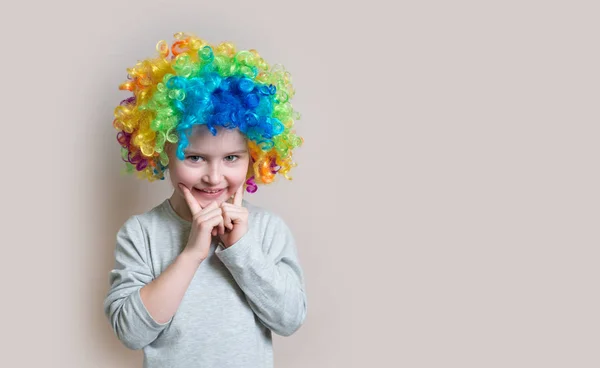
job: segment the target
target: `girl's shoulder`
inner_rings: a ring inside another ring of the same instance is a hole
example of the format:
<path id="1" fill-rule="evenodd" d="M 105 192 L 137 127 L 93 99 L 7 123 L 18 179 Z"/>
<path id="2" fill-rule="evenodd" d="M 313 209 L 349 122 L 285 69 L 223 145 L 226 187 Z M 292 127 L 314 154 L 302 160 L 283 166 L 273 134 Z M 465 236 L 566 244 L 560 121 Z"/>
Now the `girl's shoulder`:
<path id="1" fill-rule="evenodd" d="M 273 211 L 257 205 L 247 202 L 244 198 L 243 202 L 243 206 L 248 209 L 248 222 L 250 223 L 257 229 L 264 233 L 270 230 L 270 232 L 284 229 L 287 230 L 287 225 L 283 219 L 280 215 Z"/>
<path id="2" fill-rule="evenodd" d="M 262 222 L 271 220 L 271 219 L 280 217 L 277 214 L 270 210 L 260 206 L 254 204 L 247 201 L 247 200 L 243 199 L 242 206 L 248 209 L 249 220 L 258 221 Z"/>
<path id="3" fill-rule="evenodd" d="M 147 228 L 162 227 L 170 225 L 168 224 L 177 225 L 184 224 L 185 220 L 181 219 L 172 208 L 167 198 L 165 200 L 155 205 L 151 208 L 145 211 L 134 214 L 129 217 L 123 226 L 128 227 L 134 226 L 146 230 Z"/>

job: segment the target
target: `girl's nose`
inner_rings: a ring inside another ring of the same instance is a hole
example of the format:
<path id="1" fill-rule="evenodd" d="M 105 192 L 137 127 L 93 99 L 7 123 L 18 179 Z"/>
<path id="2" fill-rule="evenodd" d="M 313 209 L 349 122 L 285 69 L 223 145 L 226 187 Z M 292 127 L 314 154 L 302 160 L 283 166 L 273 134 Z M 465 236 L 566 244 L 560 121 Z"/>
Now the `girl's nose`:
<path id="1" fill-rule="evenodd" d="M 220 183 L 222 178 L 221 171 L 219 165 L 211 165 L 209 172 L 204 176 L 204 181 L 211 185 L 216 185 Z"/>

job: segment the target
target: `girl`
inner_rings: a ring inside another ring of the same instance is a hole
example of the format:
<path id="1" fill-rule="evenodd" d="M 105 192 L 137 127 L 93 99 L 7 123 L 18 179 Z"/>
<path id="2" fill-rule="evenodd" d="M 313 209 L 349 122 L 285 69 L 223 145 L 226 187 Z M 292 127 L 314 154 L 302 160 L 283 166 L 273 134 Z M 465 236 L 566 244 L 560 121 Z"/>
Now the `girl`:
<path id="1" fill-rule="evenodd" d="M 303 142 L 291 128 L 299 116 L 288 102 L 294 93 L 289 74 L 280 66 L 270 67 L 255 50 L 239 51 L 229 42 L 214 46 L 192 35 L 179 33 L 170 48 L 163 40 L 157 44 L 158 57 L 142 61 L 128 71 L 128 80 L 119 87 L 134 93 L 116 108 L 114 121 L 127 170 L 149 180 L 164 179 L 167 171 L 174 188 L 173 195 L 148 212 L 130 217 L 117 234 L 114 269 L 110 271 L 110 288 L 104 303 L 105 312 L 116 335 L 128 348 L 144 350 L 144 367 L 253 367 L 273 367 L 272 332 L 288 337 L 303 324 L 306 314 L 305 284 L 292 234 L 282 219 L 269 211 L 250 204 L 243 197 L 244 189 L 251 194 L 261 185 L 271 183 L 277 173 L 289 179 L 288 172 L 294 165 L 291 152 Z"/>

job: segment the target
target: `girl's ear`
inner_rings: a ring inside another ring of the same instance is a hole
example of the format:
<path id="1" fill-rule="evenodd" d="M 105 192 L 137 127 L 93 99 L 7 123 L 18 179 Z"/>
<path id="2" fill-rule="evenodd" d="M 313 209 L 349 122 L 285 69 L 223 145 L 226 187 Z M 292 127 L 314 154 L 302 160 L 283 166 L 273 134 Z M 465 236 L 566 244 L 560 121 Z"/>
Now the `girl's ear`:
<path id="1" fill-rule="evenodd" d="M 164 147 L 164 152 L 171 157 L 173 152 L 174 146 L 172 142 L 166 141 Z"/>

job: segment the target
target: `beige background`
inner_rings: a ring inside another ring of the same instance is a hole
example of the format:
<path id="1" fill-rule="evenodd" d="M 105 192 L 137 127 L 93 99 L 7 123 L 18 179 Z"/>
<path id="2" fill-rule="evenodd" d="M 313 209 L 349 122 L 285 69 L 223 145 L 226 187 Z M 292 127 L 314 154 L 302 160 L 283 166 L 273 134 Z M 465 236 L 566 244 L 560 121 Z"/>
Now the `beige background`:
<path id="1" fill-rule="evenodd" d="M 214 43 L 231 39 L 241 48 L 256 48 L 270 63 L 282 62 L 292 74 L 298 91 L 293 105 L 303 114 L 296 127 L 307 143 L 298 152 L 293 182 L 280 181 L 247 199 L 278 212 L 295 232 L 307 281 L 309 312 L 305 325 L 291 338 L 275 337 L 276 368 L 335 367 L 599 367 L 598 231 L 600 178 L 598 174 L 599 30 L 597 1 L 272 1 L 79 1 L 58 0 L 4 4 L 2 11 L 2 130 L 3 174 L 1 298 L 2 335 L 0 367 L 141 367 L 141 352 L 127 351 L 113 335 L 102 311 L 117 230 L 130 215 L 150 209 L 171 193 L 168 183 L 148 184 L 122 175 L 111 111 L 127 94 L 116 89 L 126 76 L 125 68 L 152 54 L 156 42 L 182 30 L 191 31 Z"/>

